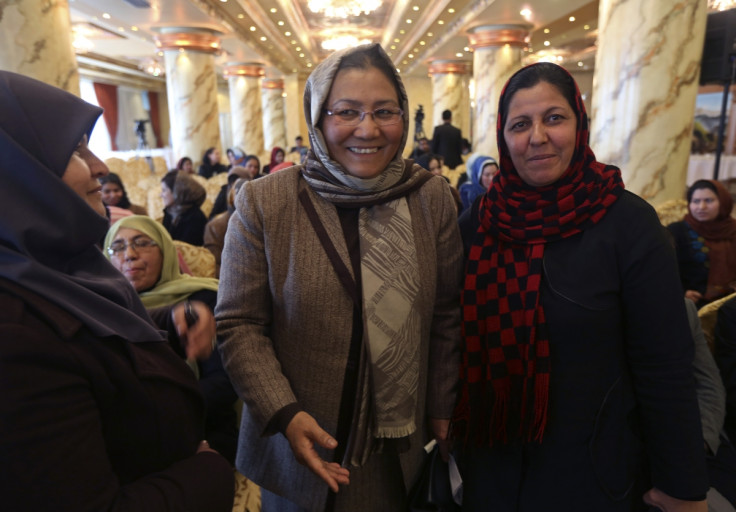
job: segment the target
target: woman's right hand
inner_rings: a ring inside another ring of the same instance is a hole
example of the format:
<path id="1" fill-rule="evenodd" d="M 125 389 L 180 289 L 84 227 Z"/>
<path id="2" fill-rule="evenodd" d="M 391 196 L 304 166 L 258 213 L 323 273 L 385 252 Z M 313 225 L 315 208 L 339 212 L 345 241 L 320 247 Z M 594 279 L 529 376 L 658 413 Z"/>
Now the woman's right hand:
<path id="1" fill-rule="evenodd" d="M 349 485 L 349 470 L 334 462 L 329 462 L 322 460 L 314 448 L 314 442 L 327 449 L 334 449 L 337 445 L 337 441 L 319 426 L 314 418 L 305 412 L 300 411 L 292 418 L 287 427 L 285 433 L 295 457 L 298 462 L 306 466 L 314 473 L 327 483 L 332 490 L 337 493 L 340 485 Z"/>
<path id="2" fill-rule="evenodd" d="M 687 290 L 685 293 L 685 298 L 687 298 L 691 300 L 695 303 L 697 304 L 699 300 L 703 299 L 702 298 L 702 294 L 695 290 Z"/>

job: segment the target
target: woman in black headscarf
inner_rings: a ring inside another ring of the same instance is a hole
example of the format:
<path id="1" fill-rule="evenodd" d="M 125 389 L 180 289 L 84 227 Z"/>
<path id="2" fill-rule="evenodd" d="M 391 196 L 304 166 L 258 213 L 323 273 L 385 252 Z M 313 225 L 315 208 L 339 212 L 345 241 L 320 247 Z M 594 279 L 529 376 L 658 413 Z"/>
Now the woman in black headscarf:
<path id="1" fill-rule="evenodd" d="M 188 174 L 180 171 L 170 171 L 161 179 L 162 191 L 161 197 L 164 203 L 164 215 L 162 223 L 173 239 L 181 241 L 197 246 L 203 245 L 204 239 L 204 230 L 207 222 L 207 218 L 200 208 L 206 198 L 206 191 L 195 179 Z"/>
<path id="2" fill-rule="evenodd" d="M 500 167 L 489 188 L 459 220 L 467 257 L 463 299 L 465 352 L 463 362 L 463 391 L 456 415 L 456 431 L 464 444 L 463 509 L 484 512 L 490 505 L 504 511 L 556 510 L 610 512 L 641 510 L 647 502 L 667 512 L 704 510 L 707 481 L 704 446 L 693 380 L 693 346 L 671 246 L 651 206 L 625 189 L 618 168 L 597 162 L 588 142 L 588 121 L 581 95 L 571 75 L 557 64 L 541 63 L 523 68 L 510 78 L 499 100 L 498 132 Z"/>
<path id="3" fill-rule="evenodd" d="M 0 71 L 0 202 L 10 215 L 0 216 L 0 490 L 3 508 L 16 511 L 142 510 L 231 510 L 233 493 L 232 473 L 227 461 L 202 442 L 204 407 L 192 373 L 153 323 L 128 281 L 107 261 L 96 245 L 109 227 L 97 179 L 108 174 L 108 168 L 87 148 L 87 139 L 101 110 L 63 91 L 20 75 Z M 194 306 L 201 319 L 187 330 L 184 305 L 154 313 L 165 324 L 170 317 L 177 325 L 190 357 L 206 357 L 210 351 L 211 327 L 205 322 L 206 307 Z"/>

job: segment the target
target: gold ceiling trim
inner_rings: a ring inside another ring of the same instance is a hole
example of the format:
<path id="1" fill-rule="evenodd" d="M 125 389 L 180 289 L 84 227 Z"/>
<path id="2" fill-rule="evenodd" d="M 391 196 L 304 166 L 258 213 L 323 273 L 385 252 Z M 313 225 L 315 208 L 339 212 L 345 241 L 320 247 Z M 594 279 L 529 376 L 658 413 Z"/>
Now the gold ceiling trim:
<path id="1" fill-rule="evenodd" d="M 265 76 L 265 69 L 263 65 L 256 63 L 245 63 L 241 64 L 230 64 L 225 66 L 224 71 L 224 75 L 227 77 L 243 76 L 248 77 L 254 77 L 259 78 Z"/>
<path id="2" fill-rule="evenodd" d="M 469 38 L 471 48 L 475 49 L 489 47 L 496 47 L 508 45 L 513 47 L 524 48 L 528 47 L 532 25 L 511 24 L 507 25 L 484 25 L 471 28 L 467 33 Z"/>
<path id="3" fill-rule="evenodd" d="M 155 42 L 157 47 L 164 51 L 177 50 L 183 49 L 189 51 L 194 51 L 212 54 L 219 54 L 221 47 L 221 39 L 215 31 L 193 30 L 184 29 L 182 30 L 167 28 L 165 31 L 155 36 Z"/>
<path id="4" fill-rule="evenodd" d="M 262 82 L 262 88 L 272 90 L 284 90 L 284 83 L 283 79 L 264 79 Z"/>
<path id="5" fill-rule="evenodd" d="M 429 75 L 442 74 L 469 74 L 471 70 L 471 66 L 470 62 L 462 60 L 436 60 L 429 63 Z"/>

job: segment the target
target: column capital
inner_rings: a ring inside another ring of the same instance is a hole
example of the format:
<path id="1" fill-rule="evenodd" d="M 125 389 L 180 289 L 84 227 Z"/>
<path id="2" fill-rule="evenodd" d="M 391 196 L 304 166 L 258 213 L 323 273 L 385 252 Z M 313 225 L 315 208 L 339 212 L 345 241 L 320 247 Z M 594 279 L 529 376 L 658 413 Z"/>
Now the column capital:
<path id="1" fill-rule="evenodd" d="M 230 77 L 239 76 L 260 78 L 265 76 L 265 68 L 262 63 L 254 62 L 230 62 L 225 65 L 224 72 L 225 77 Z"/>
<path id="2" fill-rule="evenodd" d="M 471 62 L 464 60 L 433 60 L 429 62 L 429 75 L 452 73 L 455 74 L 469 74 L 472 67 Z"/>
<path id="3" fill-rule="evenodd" d="M 177 50 L 195 51 L 212 54 L 220 53 L 221 43 L 220 37 L 223 33 L 215 29 L 198 27 L 173 26 L 153 27 L 158 34 L 155 38 L 155 42 L 157 47 L 164 51 Z"/>
<path id="4" fill-rule="evenodd" d="M 279 90 L 284 90 L 284 83 L 283 79 L 269 78 L 265 78 L 262 82 L 262 89 Z"/>
<path id="5" fill-rule="evenodd" d="M 498 47 L 506 45 L 523 48 L 528 46 L 532 25 L 519 23 L 519 24 L 479 25 L 467 30 L 471 48 L 475 49 L 489 47 Z"/>

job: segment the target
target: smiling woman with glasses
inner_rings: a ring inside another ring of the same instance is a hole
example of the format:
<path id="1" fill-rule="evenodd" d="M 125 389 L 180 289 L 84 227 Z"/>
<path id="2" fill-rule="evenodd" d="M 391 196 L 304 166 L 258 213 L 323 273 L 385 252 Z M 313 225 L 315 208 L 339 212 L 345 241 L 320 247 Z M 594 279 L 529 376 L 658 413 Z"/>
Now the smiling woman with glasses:
<path id="1" fill-rule="evenodd" d="M 436 436 L 445 450 L 449 420 L 455 400 L 454 386 L 458 379 L 460 262 L 461 252 L 456 210 L 447 182 L 402 158 L 408 130 L 406 91 L 388 55 L 377 45 L 366 45 L 332 54 L 314 70 L 305 87 L 305 112 L 311 147 L 304 164 L 245 184 L 236 199 L 236 209 L 229 222 L 222 259 L 220 292 L 216 314 L 224 363 L 237 390 L 248 406 L 243 409 L 237 469 L 262 486 L 262 511 L 329 510 L 336 511 L 377 510 L 405 510 L 406 490 L 415 479 L 429 434 Z"/>

